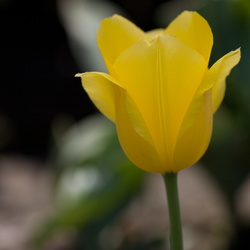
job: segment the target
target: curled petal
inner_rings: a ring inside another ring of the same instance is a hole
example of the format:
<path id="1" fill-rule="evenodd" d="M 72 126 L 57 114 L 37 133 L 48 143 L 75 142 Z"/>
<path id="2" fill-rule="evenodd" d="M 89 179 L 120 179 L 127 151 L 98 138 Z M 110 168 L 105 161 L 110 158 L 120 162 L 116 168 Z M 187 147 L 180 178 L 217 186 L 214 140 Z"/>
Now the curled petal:
<path id="1" fill-rule="evenodd" d="M 225 94 L 226 82 L 226 78 L 230 73 L 230 72 L 234 66 L 238 64 L 240 59 L 240 49 L 237 49 L 237 50 L 229 52 L 221 58 L 215 63 L 213 65 L 209 70 L 207 76 L 204 81 L 212 83 L 213 87 L 212 88 L 213 108 L 213 112 L 217 112 L 216 111 L 220 105 L 223 99 Z"/>
<path id="2" fill-rule="evenodd" d="M 92 101 L 99 110 L 112 121 L 115 122 L 116 118 L 115 117 L 115 97 L 116 93 L 121 86 L 119 84 L 113 77 L 107 74 L 99 72 L 88 72 L 83 74 L 78 74 L 75 76 L 81 77 L 83 87 Z"/>
<path id="3" fill-rule="evenodd" d="M 204 58 L 207 63 L 208 63 L 213 43 L 213 35 L 210 27 L 206 20 L 196 12 L 184 11 L 178 17 L 174 19 L 166 29 L 164 34 L 169 34 L 175 36 L 188 46 L 200 53 Z"/>

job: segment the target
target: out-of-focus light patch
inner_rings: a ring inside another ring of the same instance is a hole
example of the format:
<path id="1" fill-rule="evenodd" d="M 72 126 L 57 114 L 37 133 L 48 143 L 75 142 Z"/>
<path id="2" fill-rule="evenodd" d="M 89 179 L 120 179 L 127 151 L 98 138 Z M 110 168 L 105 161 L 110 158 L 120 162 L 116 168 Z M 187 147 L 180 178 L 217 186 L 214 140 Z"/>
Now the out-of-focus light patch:
<path id="1" fill-rule="evenodd" d="M 117 13 L 124 14 L 119 7 L 113 3 L 107 1 L 101 0 L 58 0 L 58 11 L 63 25 L 68 35 L 70 44 L 75 58 L 79 65 L 80 69 L 87 71 L 92 70 L 103 71 L 107 70 L 105 66 L 100 53 L 97 48 L 96 37 L 96 33 L 100 23 L 104 18 L 112 15 Z"/>
<path id="2" fill-rule="evenodd" d="M 67 166 L 73 162 L 78 164 L 82 164 L 86 160 L 94 158 L 102 152 L 107 147 L 106 143 L 111 134 L 113 134 L 115 129 L 114 125 L 107 119 L 100 115 L 96 115 L 96 116 L 86 119 L 81 123 L 76 124 L 71 130 L 56 143 L 60 146 L 60 154 L 58 158 L 58 164 L 61 166 Z"/>
<path id="3" fill-rule="evenodd" d="M 69 168 L 69 171 L 63 175 L 58 186 L 58 190 L 59 190 L 57 198 L 58 203 L 60 206 L 64 204 L 68 204 L 73 202 L 77 202 L 78 200 L 91 193 L 94 189 L 98 187 L 101 182 L 101 174 L 97 169 L 93 168 L 90 166 L 85 166 L 85 168 L 80 168 L 78 167 L 74 168 Z"/>
<path id="4" fill-rule="evenodd" d="M 95 164 L 98 159 L 99 155 L 103 154 L 107 148 L 107 144 L 114 133 L 115 129 L 113 123 L 101 115 L 99 114 L 86 119 L 70 128 L 62 137 L 57 139 L 58 151 L 59 152 L 57 158 L 56 165 L 62 170 L 57 187 L 57 199 L 59 205 L 65 205 L 76 202 L 98 189 L 104 184 L 104 179 L 101 172 Z"/>

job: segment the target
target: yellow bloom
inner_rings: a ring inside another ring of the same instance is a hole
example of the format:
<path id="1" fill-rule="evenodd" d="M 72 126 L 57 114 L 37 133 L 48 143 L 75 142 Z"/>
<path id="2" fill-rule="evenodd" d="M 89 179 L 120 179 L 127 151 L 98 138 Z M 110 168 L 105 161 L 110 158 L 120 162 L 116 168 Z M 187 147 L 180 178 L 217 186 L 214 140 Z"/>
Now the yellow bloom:
<path id="1" fill-rule="evenodd" d="M 225 90 L 225 80 L 231 70 L 240 61 L 240 49 L 230 52 L 221 58 L 208 70 L 208 64 L 213 41 L 213 36 L 210 28 L 205 19 L 195 12 L 184 11 L 164 30 L 157 30 L 145 33 L 125 18 L 115 15 L 102 21 L 98 33 L 98 44 L 110 74 L 98 72 L 89 72 L 76 75 L 82 77 L 82 85 L 98 109 L 116 124 L 117 131 L 121 146 L 129 159 L 137 166 L 147 171 L 158 173 L 176 172 L 192 165 L 197 162 L 207 149 L 211 137 L 213 114 L 222 102 Z"/>

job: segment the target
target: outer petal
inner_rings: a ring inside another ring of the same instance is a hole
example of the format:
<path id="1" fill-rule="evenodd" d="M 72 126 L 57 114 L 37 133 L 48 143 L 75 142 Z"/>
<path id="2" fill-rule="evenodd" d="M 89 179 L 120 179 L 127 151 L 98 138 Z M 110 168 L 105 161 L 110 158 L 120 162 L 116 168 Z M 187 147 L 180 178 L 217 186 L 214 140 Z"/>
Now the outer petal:
<path id="1" fill-rule="evenodd" d="M 178 171 L 192 165 L 199 160 L 201 156 L 205 153 L 210 141 L 212 130 L 212 121 L 213 113 L 219 106 L 223 98 L 225 90 L 225 81 L 226 77 L 234 66 L 239 62 L 240 56 L 240 50 L 238 49 L 227 54 L 216 62 L 208 72 L 208 73 L 197 92 L 192 101 L 184 119 L 179 134 L 174 155 L 174 171 Z"/>
<path id="2" fill-rule="evenodd" d="M 90 72 L 83 74 L 76 74 L 81 77 L 83 86 L 90 98 L 99 110 L 116 124 L 119 139 L 124 151 L 129 159 L 136 165 L 146 171 L 161 173 L 164 172 L 155 148 L 152 144 L 152 141 L 146 124 L 143 120 L 140 113 L 133 100 L 127 95 L 125 90 L 121 86 L 114 78 L 107 74 L 98 72 Z M 128 113 L 136 115 L 133 117 L 140 121 L 140 128 L 142 133 L 147 135 L 147 140 L 144 139 L 133 127 Z"/>
<path id="3" fill-rule="evenodd" d="M 221 103 L 223 99 L 225 93 L 225 89 L 226 85 L 225 86 L 226 79 L 233 67 L 237 65 L 240 59 L 240 49 L 237 49 L 237 50 L 229 52 L 229 53 L 225 55 L 221 58 L 209 69 L 208 74 L 204 81 L 213 83 L 212 93 L 213 101 L 213 113 L 217 110 Z"/>
<path id="4" fill-rule="evenodd" d="M 198 93 L 192 102 L 184 120 L 179 134 L 174 153 L 174 160 L 173 167 L 172 171 L 176 172 L 191 166 L 198 161 L 205 152 L 209 144 L 211 138 L 213 114 L 212 109 L 212 102 L 211 89 L 200 96 L 199 90 Z M 192 122 L 190 127 L 190 120 L 194 120 Z"/>
<path id="5" fill-rule="evenodd" d="M 166 34 L 170 34 L 175 36 L 183 42 L 188 46 L 197 51 L 202 55 L 208 63 L 213 43 L 213 37 L 211 29 L 207 21 L 196 12 L 184 11 L 177 18 L 172 21 L 165 31 Z"/>
<path id="6" fill-rule="evenodd" d="M 136 113 L 136 119 L 141 121 L 140 127 L 149 137 L 149 131 L 146 131 L 148 127 L 141 116 L 140 112 L 129 95 L 125 91 L 121 91 L 119 95 L 116 96 L 116 102 L 117 108 L 116 113 L 117 121 L 116 123 L 117 131 L 120 143 L 125 153 L 130 160 L 137 166 L 142 169 L 146 171 L 157 173 L 164 173 L 164 169 L 161 162 L 158 154 L 155 147 L 149 142 L 150 138 L 147 140 L 138 133 L 135 129 L 131 121 L 131 117 L 127 114 L 132 113 Z"/>
<path id="7" fill-rule="evenodd" d="M 99 110 L 112 121 L 115 122 L 115 97 L 116 93 L 120 87 L 119 83 L 112 77 L 109 75 L 104 73 L 98 72 L 86 72 L 88 73 L 80 74 L 75 75 L 81 77 L 83 87 L 89 96 L 92 101 Z"/>
<path id="8" fill-rule="evenodd" d="M 170 163 L 173 156 L 173 151 L 181 124 L 188 108 L 197 90 L 206 71 L 206 63 L 201 55 L 183 44 L 177 38 L 167 35 L 159 37 L 152 42 L 142 41 L 127 49 L 117 60 L 114 67 L 119 78 L 118 79 L 136 103 L 149 129 L 160 156 L 163 161 L 165 161 L 165 165 Z M 137 130 L 137 124 L 134 125 Z"/>
<path id="9" fill-rule="evenodd" d="M 98 31 L 97 39 L 98 45 L 102 54 L 107 67 L 110 73 L 112 71 L 112 65 L 121 52 L 125 50 L 133 44 L 142 39 L 146 38 L 146 34 L 134 24 L 128 20 L 118 15 L 114 15 L 113 17 L 107 18 L 103 20 Z"/>

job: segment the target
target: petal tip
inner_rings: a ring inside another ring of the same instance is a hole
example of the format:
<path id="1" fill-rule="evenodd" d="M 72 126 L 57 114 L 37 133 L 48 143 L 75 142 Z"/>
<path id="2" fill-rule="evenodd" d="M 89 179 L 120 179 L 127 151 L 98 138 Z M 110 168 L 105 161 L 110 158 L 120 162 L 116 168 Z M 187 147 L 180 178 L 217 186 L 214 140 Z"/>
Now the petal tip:
<path id="1" fill-rule="evenodd" d="M 239 62 L 241 58 L 241 47 L 240 47 L 237 49 L 232 51 L 227 54 L 229 56 L 227 57 L 231 57 L 234 61 L 234 63 L 233 67 L 237 65 Z"/>
<path id="2" fill-rule="evenodd" d="M 234 51 L 234 54 L 238 54 L 238 62 L 237 62 L 238 64 L 241 58 L 241 47 L 240 47 Z"/>
<path id="3" fill-rule="evenodd" d="M 78 73 L 74 75 L 76 76 L 74 77 L 81 77 L 86 73 Z"/>
<path id="4" fill-rule="evenodd" d="M 234 54 L 239 53 L 239 56 L 241 56 L 241 47 L 240 47 L 232 52 L 234 52 Z"/>
<path id="5" fill-rule="evenodd" d="M 125 18 L 118 14 L 113 14 L 113 15 L 108 17 L 102 20 L 104 21 L 101 22 L 107 22 L 113 20 L 118 20 L 125 19 Z"/>

